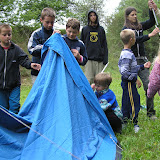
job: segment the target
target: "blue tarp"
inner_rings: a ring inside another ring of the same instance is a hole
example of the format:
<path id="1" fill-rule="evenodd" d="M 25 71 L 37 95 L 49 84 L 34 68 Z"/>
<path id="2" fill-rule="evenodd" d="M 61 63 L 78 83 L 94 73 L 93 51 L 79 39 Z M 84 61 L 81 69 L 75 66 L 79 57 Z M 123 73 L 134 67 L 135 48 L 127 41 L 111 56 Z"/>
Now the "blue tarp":
<path id="1" fill-rule="evenodd" d="M 111 160 L 115 160 L 116 154 L 116 144 L 117 140 L 103 111 L 100 106 L 98 101 L 79 65 L 61 36 L 57 33 L 50 37 L 45 43 L 42 51 L 43 63 L 41 70 L 27 98 L 18 115 L 16 115 L 6 110 L 1 106 L 0 113 L 0 160 L 78 160 L 105 160 L 103 159 Z"/>

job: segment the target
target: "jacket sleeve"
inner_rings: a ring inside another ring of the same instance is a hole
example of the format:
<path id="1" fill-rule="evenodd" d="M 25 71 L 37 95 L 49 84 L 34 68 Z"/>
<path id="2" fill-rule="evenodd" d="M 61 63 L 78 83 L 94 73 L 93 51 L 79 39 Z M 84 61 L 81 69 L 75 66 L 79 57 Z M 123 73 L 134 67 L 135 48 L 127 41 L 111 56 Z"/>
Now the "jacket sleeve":
<path id="1" fill-rule="evenodd" d="M 116 97 L 114 93 L 112 92 L 110 92 L 110 98 L 108 98 L 108 102 L 110 105 L 111 107 L 113 105 L 116 100 Z"/>
<path id="2" fill-rule="evenodd" d="M 105 111 L 109 108 L 113 106 L 114 102 L 116 101 L 116 97 L 114 93 L 112 92 L 108 92 L 110 93 L 106 95 L 105 99 L 103 99 L 103 98 L 99 100 L 99 102 L 101 106 L 101 108 Z"/>
<path id="3" fill-rule="evenodd" d="M 137 36 L 137 33 L 136 36 L 136 41 L 137 43 L 141 43 L 146 41 L 150 39 L 148 36 L 149 35 L 145 35 Z M 136 30 L 135 32 L 137 32 Z"/>
<path id="4" fill-rule="evenodd" d="M 107 44 L 106 35 L 104 30 L 103 28 L 103 33 L 102 46 L 104 49 L 104 58 L 103 63 L 105 66 L 108 62 L 108 48 Z"/>
<path id="5" fill-rule="evenodd" d="M 29 59 L 27 54 L 21 49 L 17 46 L 17 50 L 18 56 L 19 64 L 27 69 L 31 69 L 31 61 Z"/>
<path id="6" fill-rule="evenodd" d="M 155 19 L 152 11 L 150 9 L 149 12 L 149 19 L 143 22 L 141 22 L 143 30 L 146 30 L 154 26 L 155 24 Z"/>
<path id="7" fill-rule="evenodd" d="M 83 57 L 83 62 L 82 63 L 78 63 L 83 66 L 87 63 L 88 59 L 86 48 L 83 42 L 82 41 L 82 45 L 81 48 L 80 53 Z"/>
<path id="8" fill-rule="evenodd" d="M 155 24 L 155 19 L 152 11 L 150 9 L 149 12 L 149 17 L 150 17 L 147 21 L 141 22 L 142 26 L 143 29 L 142 31 L 142 33 L 144 29 L 145 31 L 146 30 L 154 26 Z M 141 43 L 146 41 L 150 39 L 148 36 L 149 35 L 142 35 L 144 34 L 140 35 L 136 34 L 136 41 L 137 43 Z"/>
<path id="9" fill-rule="evenodd" d="M 40 35 L 36 32 L 33 32 L 29 40 L 28 45 L 28 50 L 29 52 L 32 56 L 39 57 L 40 59 L 41 55 L 41 50 L 43 46 L 40 41 L 42 39 L 38 36 Z"/>

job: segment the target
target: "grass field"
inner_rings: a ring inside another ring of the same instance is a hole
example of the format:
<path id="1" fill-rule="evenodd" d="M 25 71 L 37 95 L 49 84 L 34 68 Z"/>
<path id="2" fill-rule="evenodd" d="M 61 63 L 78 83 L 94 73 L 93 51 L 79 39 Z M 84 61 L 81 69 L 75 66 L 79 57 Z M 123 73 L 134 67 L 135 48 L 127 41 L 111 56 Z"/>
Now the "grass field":
<path id="1" fill-rule="evenodd" d="M 139 115 L 139 123 L 140 129 L 138 133 L 134 133 L 133 128 L 133 127 L 130 123 L 122 132 L 122 134 L 116 134 L 117 138 L 120 142 L 123 149 L 123 153 L 122 151 L 123 156 L 122 160 L 160 160 L 160 142 L 159 144 L 160 138 L 160 123 L 159 125 L 160 119 L 160 111 L 159 106 L 160 98 L 157 94 L 154 99 L 155 108 L 158 119 L 154 121 L 150 120 L 149 119 L 146 115 L 146 109 L 144 109 L 140 110 Z M 107 68 L 106 71 L 111 73 L 113 80 L 113 81 L 110 86 L 110 87 L 114 92 L 117 98 L 117 101 L 121 107 L 121 103 L 122 91 L 120 83 L 121 83 L 120 75 L 118 69 L 117 62 L 118 64 L 118 54 L 112 54 L 112 57 L 115 57 L 113 58 L 108 58 L 111 59 Z M 22 80 L 21 95 L 21 104 L 23 104 L 31 88 L 32 87 L 30 78 L 23 78 Z M 145 105 L 145 97 L 144 92 L 142 87 L 138 90 L 141 97 L 141 105 Z"/>

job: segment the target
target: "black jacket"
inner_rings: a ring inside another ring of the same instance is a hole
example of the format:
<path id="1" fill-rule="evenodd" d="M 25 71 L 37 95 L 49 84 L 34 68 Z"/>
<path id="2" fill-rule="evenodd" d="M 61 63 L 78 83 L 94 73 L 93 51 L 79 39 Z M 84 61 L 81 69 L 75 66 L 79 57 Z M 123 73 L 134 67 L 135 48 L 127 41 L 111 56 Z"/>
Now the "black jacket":
<path id="1" fill-rule="evenodd" d="M 20 65 L 28 69 L 31 69 L 31 63 L 29 59 L 28 60 L 28 55 L 24 52 L 18 46 L 13 43 L 11 43 L 11 45 L 9 49 L 5 52 L 4 47 L 3 49 L 0 45 L 0 89 L 13 89 L 15 87 L 20 86 L 20 70 L 19 65 Z"/>
<path id="2" fill-rule="evenodd" d="M 71 49 L 75 49 L 79 50 L 80 55 L 83 56 L 83 62 L 81 63 L 78 62 L 79 64 L 83 66 L 87 63 L 88 59 L 86 49 L 84 43 L 80 40 L 79 40 L 77 36 L 76 39 L 72 40 L 67 37 L 67 34 L 66 34 L 62 36 L 65 41 L 70 49 L 71 51 Z"/>
<path id="3" fill-rule="evenodd" d="M 28 42 L 28 50 L 29 52 L 32 56 L 32 62 L 41 64 L 41 50 L 43 45 L 46 41 L 52 34 L 53 33 L 53 29 L 49 30 L 46 30 L 43 26 L 42 24 L 42 27 L 34 31 L 31 36 Z M 31 75 L 37 76 L 39 72 L 38 70 L 31 69 Z"/>
<path id="4" fill-rule="evenodd" d="M 150 39 L 148 36 L 149 35 L 143 35 L 143 31 L 148 29 L 152 27 L 153 25 L 154 27 L 155 21 L 154 16 L 152 11 L 149 10 L 149 15 L 150 19 L 146 20 L 148 21 L 141 22 L 142 26 L 142 29 L 140 30 L 135 30 L 131 28 L 130 29 L 134 30 L 136 35 L 136 41 L 134 45 L 133 45 L 131 49 L 133 52 L 136 58 L 137 57 L 142 56 L 146 56 L 144 45 L 144 42 Z M 127 28 L 125 25 L 122 30 L 127 29 Z"/>
<path id="5" fill-rule="evenodd" d="M 103 64 L 106 64 L 108 61 L 108 53 L 107 42 L 105 32 L 103 27 L 99 25 L 98 15 L 97 14 L 95 10 L 90 10 L 88 13 L 88 25 L 82 28 L 81 37 L 80 39 L 84 42 L 85 45 L 87 50 L 88 60 L 93 60 L 101 62 L 103 62 Z M 95 13 L 97 17 L 96 22 L 97 26 L 90 26 L 89 24 L 90 22 L 89 15 L 92 11 L 93 12 Z"/>

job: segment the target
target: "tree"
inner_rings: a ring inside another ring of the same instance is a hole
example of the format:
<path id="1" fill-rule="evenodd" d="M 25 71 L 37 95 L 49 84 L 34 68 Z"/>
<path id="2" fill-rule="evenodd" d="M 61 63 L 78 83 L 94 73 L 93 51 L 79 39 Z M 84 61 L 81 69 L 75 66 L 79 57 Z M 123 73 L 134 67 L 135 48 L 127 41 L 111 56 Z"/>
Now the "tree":
<path id="1" fill-rule="evenodd" d="M 40 16 L 42 9 L 46 7 L 50 7 L 54 9 L 56 11 L 57 15 L 56 20 L 61 20 L 63 16 L 64 17 L 68 16 L 70 13 L 70 6 L 71 8 L 74 4 L 74 0 L 2 0 L 0 6 L 0 18 L 1 22 L 7 22 L 14 25 L 20 24 L 23 25 L 32 25 L 30 24 L 37 26 L 37 24 L 40 24 L 39 21 Z"/>
<path id="2" fill-rule="evenodd" d="M 103 8 L 104 1 L 102 0 L 96 0 L 98 1 L 92 0 L 78 0 L 75 2 L 76 6 L 77 7 L 72 8 L 73 14 L 73 16 L 77 18 L 79 20 L 80 20 L 82 26 L 87 24 L 88 20 L 87 18 L 88 12 L 91 9 L 97 10 L 95 11 L 98 13 L 99 19 L 102 19 L 104 16 L 102 8 Z"/>
<path id="3" fill-rule="evenodd" d="M 70 17 L 74 17 L 81 21 L 82 25 L 87 23 L 87 16 L 88 12 L 91 8 L 96 10 L 98 14 L 100 19 L 104 17 L 102 8 L 104 3 L 103 4 L 103 0 L 96 0 L 98 1 L 90 0 L 1 0 L 0 9 L 0 18 L 1 22 L 7 22 L 14 25 L 30 25 L 38 27 L 40 26 L 39 20 L 42 9 L 46 7 L 50 7 L 54 9 L 55 10 L 57 15 L 56 17 L 56 21 L 63 23 L 64 18 Z"/>
<path id="4" fill-rule="evenodd" d="M 13 18 L 12 18 L 14 15 L 14 11 L 16 11 L 16 5 L 15 5 L 17 2 L 17 0 L 1 0 L 0 7 L 0 21 L 1 23 L 6 22 L 12 22 L 13 20 Z"/>
<path id="5" fill-rule="evenodd" d="M 21 23 L 22 21 L 25 25 L 28 22 L 33 21 L 33 19 L 35 24 L 40 21 L 39 20 L 42 9 L 46 7 L 50 7 L 54 9 L 56 12 L 56 20 L 60 20 L 64 17 L 68 16 L 70 14 L 69 12 L 69 8 L 74 5 L 74 2 L 71 0 L 21 0 L 22 2 L 23 3 L 19 3 L 19 12 Z"/>

